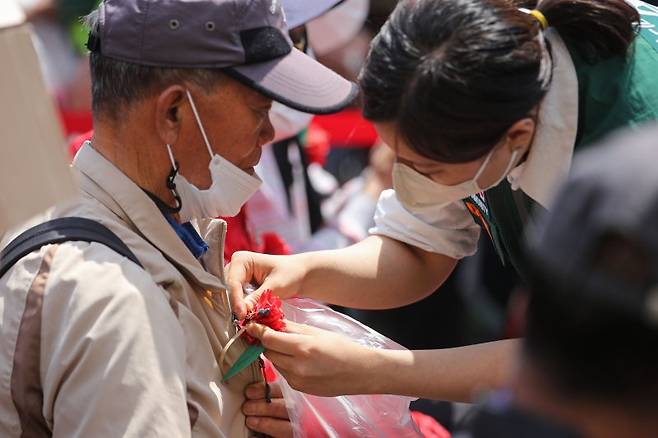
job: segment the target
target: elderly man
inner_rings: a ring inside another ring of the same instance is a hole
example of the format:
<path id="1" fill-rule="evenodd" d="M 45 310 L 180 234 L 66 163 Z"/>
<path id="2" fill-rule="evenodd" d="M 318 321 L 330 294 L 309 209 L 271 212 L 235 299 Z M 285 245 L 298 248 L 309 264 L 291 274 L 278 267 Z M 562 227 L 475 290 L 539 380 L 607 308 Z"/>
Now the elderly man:
<path id="1" fill-rule="evenodd" d="M 222 258 L 225 223 L 211 218 L 235 214 L 260 183 L 252 168 L 259 162 L 261 146 L 271 140 L 274 133 L 268 117 L 272 99 L 306 112 L 322 113 L 340 110 L 355 97 L 356 87 L 293 48 L 287 33 L 284 15 L 278 0 L 212 0 L 152 2 L 137 0 L 106 0 L 89 21 L 95 136 L 80 150 L 73 164 L 83 192 L 76 204 L 59 208 L 35 223 L 57 218 L 86 218 L 103 225 L 113 239 L 77 238 L 70 242 L 63 238 L 16 258 L 16 240 L 5 249 L 0 267 L 0 392 L 0 436 L 96 437 L 101 436 L 208 436 L 245 437 L 249 435 L 241 409 L 246 385 L 263 380 L 257 363 L 223 384 L 222 375 L 246 347 L 240 338 L 227 352 L 222 350 L 235 333 L 225 288 Z M 263 418 L 251 427 L 274 436 L 290 434 L 281 423 Z M 261 417 L 286 417 L 282 403 L 261 404 Z M 26 224 L 1 245 L 26 229 Z M 29 247 L 30 238 L 18 242 Z"/>

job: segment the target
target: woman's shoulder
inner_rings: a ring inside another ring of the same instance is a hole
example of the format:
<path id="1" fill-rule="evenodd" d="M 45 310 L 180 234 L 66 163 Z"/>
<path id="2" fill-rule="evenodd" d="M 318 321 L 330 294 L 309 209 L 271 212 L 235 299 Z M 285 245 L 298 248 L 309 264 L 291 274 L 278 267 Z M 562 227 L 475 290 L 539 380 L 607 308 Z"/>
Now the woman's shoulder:
<path id="1" fill-rule="evenodd" d="M 591 59 L 571 41 L 564 39 L 573 61 L 578 82 L 579 98 L 579 123 L 577 147 L 590 145 L 616 129 L 632 126 L 651 121 L 658 120 L 658 74 L 658 53 L 642 34 L 637 36 L 626 57 L 616 56 L 600 60 Z"/>

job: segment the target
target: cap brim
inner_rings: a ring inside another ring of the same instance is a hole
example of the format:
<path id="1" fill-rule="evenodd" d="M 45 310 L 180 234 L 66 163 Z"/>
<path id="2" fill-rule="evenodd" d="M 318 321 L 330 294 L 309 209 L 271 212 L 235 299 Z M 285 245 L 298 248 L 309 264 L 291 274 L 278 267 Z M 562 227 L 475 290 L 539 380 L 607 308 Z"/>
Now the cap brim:
<path id="1" fill-rule="evenodd" d="M 278 59 L 262 63 L 233 67 L 226 69 L 227 74 L 278 102 L 300 111 L 315 114 L 328 114 L 337 112 L 348 106 L 356 97 L 358 93 L 358 87 L 353 83 L 347 80 L 297 49 L 293 48 L 290 54 Z"/>

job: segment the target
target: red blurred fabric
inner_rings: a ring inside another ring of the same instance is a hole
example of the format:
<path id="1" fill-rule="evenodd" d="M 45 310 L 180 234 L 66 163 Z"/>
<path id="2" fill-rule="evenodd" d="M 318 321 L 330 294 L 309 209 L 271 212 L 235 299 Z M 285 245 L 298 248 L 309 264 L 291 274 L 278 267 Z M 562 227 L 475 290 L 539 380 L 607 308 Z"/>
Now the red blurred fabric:
<path id="1" fill-rule="evenodd" d="M 425 438 L 450 438 L 451 434 L 444 428 L 432 417 L 417 411 L 411 411 L 412 418 L 417 425 L 419 429 Z"/>
<path id="2" fill-rule="evenodd" d="M 93 126 L 92 113 L 88 111 L 66 111 L 60 109 L 59 113 L 60 115 L 60 121 L 66 137 L 73 136 L 90 131 Z"/>
<path id="3" fill-rule="evenodd" d="M 86 141 L 90 141 L 92 139 L 94 131 L 90 130 L 74 137 L 70 140 L 68 145 L 69 149 L 69 154 L 72 160 L 79 150 Z"/>
<path id="4" fill-rule="evenodd" d="M 259 243 L 249 230 L 247 224 L 247 215 L 246 211 L 243 207 L 236 217 L 226 217 L 222 218 L 227 222 L 228 229 L 225 241 L 224 256 L 227 263 L 230 261 L 233 254 L 238 251 L 248 251 L 274 255 L 290 255 L 291 251 L 287 244 L 275 233 L 264 233 L 260 238 L 261 242 Z"/>
<path id="5" fill-rule="evenodd" d="M 329 137 L 329 142 L 332 147 L 359 148 L 370 148 L 378 141 L 378 135 L 373 124 L 363 118 L 360 110 L 355 108 L 349 108 L 336 114 L 317 116 L 312 121 L 311 127 L 318 126 L 328 133 Z"/>
<path id="6" fill-rule="evenodd" d="M 317 123 L 312 123 L 307 130 L 306 144 L 304 150 L 310 164 L 311 163 L 316 163 L 322 166 L 324 166 L 326 159 L 331 147 L 330 136 L 328 132 Z"/>

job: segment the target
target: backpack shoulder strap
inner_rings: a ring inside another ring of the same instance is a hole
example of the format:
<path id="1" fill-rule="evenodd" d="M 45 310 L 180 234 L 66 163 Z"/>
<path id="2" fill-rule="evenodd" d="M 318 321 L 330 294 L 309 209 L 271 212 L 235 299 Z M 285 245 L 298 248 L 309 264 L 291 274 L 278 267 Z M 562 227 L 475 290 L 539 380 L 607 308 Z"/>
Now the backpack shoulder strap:
<path id="1" fill-rule="evenodd" d="M 105 245 L 117 253 L 129 259 L 139 266 L 144 268 L 132 251 L 126 246 L 124 242 L 105 226 L 93 220 L 76 217 L 68 217 L 55 219 L 36 226 L 24 232 L 7 245 L 0 253 L 0 278 L 15 264 L 21 259 L 32 252 L 46 245 L 72 241 L 95 242 Z"/>

